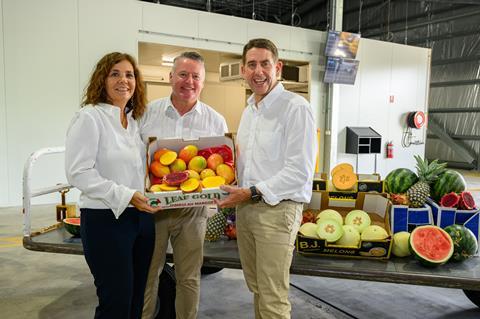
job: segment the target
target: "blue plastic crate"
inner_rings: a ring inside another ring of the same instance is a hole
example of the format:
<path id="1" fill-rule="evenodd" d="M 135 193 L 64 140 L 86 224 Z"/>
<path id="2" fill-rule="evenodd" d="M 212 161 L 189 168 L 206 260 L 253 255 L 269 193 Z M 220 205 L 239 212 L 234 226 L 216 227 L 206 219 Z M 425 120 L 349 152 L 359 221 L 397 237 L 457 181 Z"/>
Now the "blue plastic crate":
<path id="1" fill-rule="evenodd" d="M 426 205 L 420 208 L 411 208 L 405 205 L 392 205 L 390 217 L 391 219 L 391 227 L 392 233 L 395 233 L 403 231 L 412 231 L 416 227 L 422 225 L 434 225 L 434 220 L 432 214 L 432 210 L 430 206 Z"/>
<path id="2" fill-rule="evenodd" d="M 441 207 L 437 203 L 430 199 L 428 199 L 427 204 L 431 207 L 435 225 L 444 228 L 453 224 L 463 225 L 471 230 L 477 239 L 479 241 L 480 229 L 480 210 L 461 210 L 454 208 Z"/>

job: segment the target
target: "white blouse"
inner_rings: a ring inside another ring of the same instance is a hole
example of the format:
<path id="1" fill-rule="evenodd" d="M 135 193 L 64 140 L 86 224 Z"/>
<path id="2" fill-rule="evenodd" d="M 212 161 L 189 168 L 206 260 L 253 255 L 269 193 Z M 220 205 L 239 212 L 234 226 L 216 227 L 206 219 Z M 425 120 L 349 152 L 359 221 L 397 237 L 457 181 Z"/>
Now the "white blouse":
<path id="1" fill-rule="evenodd" d="M 135 191 L 143 192 L 144 188 L 145 168 L 144 164 L 145 152 L 145 146 L 140 137 L 137 121 L 132 116 L 132 112 L 127 114 L 128 125 L 126 129 L 120 124 L 120 108 L 112 105 L 102 103 L 95 106 L 88 105 L 79 110 L 72 119 L 66 138 L 65 167 L 68 182 L 82 192 L 78 203 L 80 208 L 104 209 L 111 209 L 117 219 L 127 207 Z"/>

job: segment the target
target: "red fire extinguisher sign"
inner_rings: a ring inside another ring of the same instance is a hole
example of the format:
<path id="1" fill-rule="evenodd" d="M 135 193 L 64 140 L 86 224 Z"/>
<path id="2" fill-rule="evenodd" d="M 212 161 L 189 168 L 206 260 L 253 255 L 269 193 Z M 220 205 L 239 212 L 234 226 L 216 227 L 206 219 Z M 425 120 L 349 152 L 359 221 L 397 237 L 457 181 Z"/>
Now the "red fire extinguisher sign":
<path id="1" fill-rule="evenodd" d="M 386 157 L 389 158 L 393 158 L 393 142 L 391 141 L 387 143 L 387 148 Z"/>

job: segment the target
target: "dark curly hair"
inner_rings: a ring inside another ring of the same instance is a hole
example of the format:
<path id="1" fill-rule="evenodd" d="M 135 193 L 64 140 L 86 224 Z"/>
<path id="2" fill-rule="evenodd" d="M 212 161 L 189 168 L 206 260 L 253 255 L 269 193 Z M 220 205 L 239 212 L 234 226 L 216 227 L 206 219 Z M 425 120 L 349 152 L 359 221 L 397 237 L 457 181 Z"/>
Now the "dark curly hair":
<path id="1" fill-rule="evenodd" d="M 129 107 L 133 106 L 133 118 L 138 119 L 142 117 L 145 111 L 146 105 L 145 87 L 142 77 L 135 60 L 131 55 L 125 53 L 113 52 L 106 55 L 97 63 L 86 89 L 82 103 L 82 107 L 89 104 L 94 105 L 101 103 L 109 103 L 105 84 L 110 72 L 114 65 L 125 60 L 129 62 L 133 66 L 136 84 L 134 93 L 127 105 Z"/>

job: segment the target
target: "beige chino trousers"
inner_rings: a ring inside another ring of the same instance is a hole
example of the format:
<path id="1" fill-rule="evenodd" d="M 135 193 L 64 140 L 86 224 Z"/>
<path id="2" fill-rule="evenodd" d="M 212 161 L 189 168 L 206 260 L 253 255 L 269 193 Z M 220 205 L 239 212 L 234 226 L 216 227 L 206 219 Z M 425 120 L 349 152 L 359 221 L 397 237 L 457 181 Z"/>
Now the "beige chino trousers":
<path id="1" fill-rule="evenodd" d="M 197 317 L 200 295 L 200 273 L 203 262 L 203 247 L 206 229 L 207 211 L 205 207 L 191 207 L 161 211 L 155 214 L 155 220 L 156 236 L 155 247 L 149 271 L 146 288 L 142 319 L 152 319 L 155 311 L 158 293 L 159 277 L 165 263 L 169 238 L 172 246 L 176 280 L 176 298 L 175 303 L 177 319 L 194 319 Z"/>
<path id="2" fill-rule="evenodd" d="M 283 201 L 274 207 L 262 202 L 256 203 L 249 202 L 238 206 L 236 219 L 237 231 L 237 239 L 241 263 L 244 275 L 248 288 L 254 295 L 255 319 L 286 319 L 291 317 L 291 306 L 288 298 L 290 271 L 293 254 L 295 238 L 301 223 L 303 204 L 290 201 Z"/>

